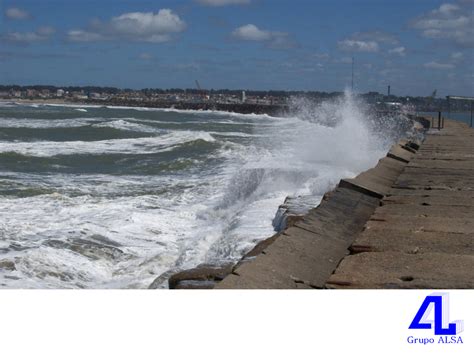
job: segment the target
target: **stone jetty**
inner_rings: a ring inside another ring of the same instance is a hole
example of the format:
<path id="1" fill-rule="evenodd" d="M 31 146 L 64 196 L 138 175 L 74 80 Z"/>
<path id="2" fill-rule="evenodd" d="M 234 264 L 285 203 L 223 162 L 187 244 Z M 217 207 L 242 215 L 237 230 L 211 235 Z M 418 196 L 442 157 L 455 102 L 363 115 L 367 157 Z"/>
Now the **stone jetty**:
<path id="1" fill-rule="evenodd" d="M 464 124 L 456 121 L 446 120 L 444 129 L 430 131 L 418 151 L 405 167 L 395 183 L 385 195 L 362 231 L 355 239 L 350 248 L 350 254 L 344 258 L 326 283 L 326 287 L 335 288 L 474 288 L 474 131 Z"/>
<path id="2" fill-rule="evenodd" d="M 467 125 L 456 121 L 446 120 L 443 130 L 430 129 L 423 143 L 401 141 L 374 167 L 352 179 L 343 179 L 335 190 L 327 194 L 319 206 L 311 210 L 302 220 L 275 236 L 255 253 L 242 259 L 229 275 L 213 287 L 223 289 L 257 288 L 262 289 L 329 288 L 474 288 L 474 132 Z"/>

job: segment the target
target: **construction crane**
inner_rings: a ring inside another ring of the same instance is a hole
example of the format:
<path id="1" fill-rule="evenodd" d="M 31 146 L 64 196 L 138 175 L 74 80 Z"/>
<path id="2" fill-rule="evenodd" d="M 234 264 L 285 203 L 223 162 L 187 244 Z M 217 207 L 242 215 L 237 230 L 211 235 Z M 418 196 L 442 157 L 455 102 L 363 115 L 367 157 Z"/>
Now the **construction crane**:
<path id="1" fill-rule="evenodd" d="M 196 85 L 198 90 L 201 91 L 202 91 L 202 89 L 200 85 L 198 80 L 195 80 Z"/>
<path id="2" fill-rule="evenodd" d="M 209 100 L 209 96 L 207 94 L 206 90 L 204 90 L 202 89 L 200 84 L 198 80 L 195 80 L 195 83 L 199 93 L 199 95 L 201 95 L 203 99 L 208 100 Z"/>
<path id="3" fill-rule="evenodd" d="M 430 109 L 435 110 L 436 108 L 434 106 L 434 101 L 436 97 L 437 93 L 437 89 L 435 89 L 432 93 L 431 95 L 426 98 L 427 104 L 432 108 Z"/>

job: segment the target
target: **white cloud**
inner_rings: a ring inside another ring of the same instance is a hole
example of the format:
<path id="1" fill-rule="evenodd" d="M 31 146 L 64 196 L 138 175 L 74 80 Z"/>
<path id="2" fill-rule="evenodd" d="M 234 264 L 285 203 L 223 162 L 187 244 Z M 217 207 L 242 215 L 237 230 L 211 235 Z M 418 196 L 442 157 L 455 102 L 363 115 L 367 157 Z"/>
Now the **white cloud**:
<path id="1" fill-rule="evenodd" d="M 313 57 L 319 60 L 326 61 L 330 59 L 330 55 L 327 53 L 317 53 L 313 54 Z"/>
<path id="2" fill-rule="evenodd" d="M 374 41 L 368 41 L 349 39 L 345 39 L 347 40 L 340 41 L 338 42 L 338 46 L 341 50 L 345 51 L 360 52 L 377 52 L 379 49 L 378 43 Z"/>
<path id="3" fill-rule="evenodd" d="M 259 29 L 258 27 L 252 24 L 247 24 L 236 29 L 232 32 L 232 36 L 236 38 L 241 40 L 256 41 L 265 41 L 271 39 L 272 33 L 269 31 Z"/>
<path id="4" fill-rule="evenodd" d="M 354 33 L 345 39 L 337 42 L 338 48 L 343 51 L 350 52 L 365 52 L 371 53 L 379 52 L 382 48 L 392 54 L 397 54 L 401 56 L 405 55 L 404 51 L 405 51 L 404 47 L 400 46 L 400 42 L 397 36 L 390 33 L 378 30 L 372 30 L 374 31 L 358 32 Z M 393 47 L 390 51 L 388 47 Z"/>
<path id="5" fill-rule="evenodd" d="M 41 26 L 36 31 L 24 32 L 8 32 L 2 35 L 0 35 L 0 39 L 4 41 L 19 44 L 27 44 L 35 42 L 45 41 L 49 39 L 55 32 L 55 28 L 48 26 Z"/>
<path id="6" fill-rule="evenodd" d="M 433 61 L 432 62 L 426 63 L 424 65 L 425 68 L 441 70 L 448 70 L 456 68 L 454 64 L 446 63 L 441 63 Z"/>
<path id="7" fill-rule="evenodd" d="M 343 58 L 339 58 L 335 60 L 336 63 L 349 64 L 353 63 L 352 62 L 352 58 L 350 57 L 341 57 Z"/>
<path id="8" fill-rule="evenodd" d="M 151 54 L 147 53 L 142 53 L 139 55 L 139 59 L 145 60 L 149 60 L 153 59 L 153 56 Z"/>
<path id="9" fill-rule="evenodd" d="M 47 39 L 43 37 L 34 32 L 9 32 L 4 35 L 3 34 L 3 39 L 9 42 L 24 43 L 36 42 L 39 41 Z"/>
<path id="10" fill-rule="evenodd" d="M 191 62 L 187 63 L 180 63 L 172 64 L 168 67 L 171 69 L 176 70 L 193 71 L 197 71 L 201 69 L 201 65 L 199 63 L 195 62 Z"/>
<path id="11" fill-rule="evenodd" d="M 45 36 L 47 37 L 53 35 L 56 31 L 53 27 L 49 26 L 42 26 L 37 29 L 36 33 L 41 36 Z"/>
<path id="12" fill-rule="evenodd" d="M 9 8 L 5 11 L 5 13 L 6 17 L 13 20 L 23 20 L 31 18 L 30 14 L 26 11 L 19 8 L 13 7 Z"/>
<path id="13" fill-rule="evenodd" d="M 67 36 L 70 41 L 75 42 L 90 42 L 106 40 L 106 38 L 100 34 L 86 31 L 82 30 L 72 30 L 68 32 Z"/>
<path id="14" fill-rule="evenodd" d="M 399 42 L 398 38 L 392 34 L 381 31 L 375 30 L 377 31 L 358 32 L 354 33 L 350 38 L 350 39 L 355 40 L 370 41 L 374 41 L 378 43 L 382 43 L 394 45 L 397 45 Z"/>
<path id="15" fill-rule="evenodd" d="M 213 6 L 218 7 L 218 6 L 235 5 L 249 4 L 251 0 L 197 0 L 195 1 L 203 5 L 209 6 Z"/>
<path id="16" fill-rule="evenodd" d="M 389 54 L 393 54 L 398 55 L 402 57 L 406 55 L 406 48 L 403 46 L 398 46 L 400 47 L 396 47 L 389 50 Z"/>
<path id="17" fill-rule="evenodd" d="M 461 52 L 455 52 L 451 54 L 451 57 L 450 55 L 452 61 L 459 61 L 463 59 L 464 58 L 464 54 Z"/>
<path id="18" fill-rule="evenodd" d="M 128 13 L 112 18 L 109 24 L 111 31 L 119 34 L 145 37 L 183 31 L 186 27 L 185 23 L 174 13 L 169 9 L 163 9 L 156 13 L 149 12 L 147 13 L 134 12 L 136 13 Z"/>
<path id="19" fill-rule="evenodd" d="M 460 9 L 458 5 L 453 4 L 445 3 L 447 4 L 443 4 L 437 9 L 433 10 L 433 13 L 435 13 L 443 15 L 448 15 L 455 11 Z"/>
<path id="20" fill-rule="evenodd" d="M 264 42 L 268 48 L 277 49 L 285 49 L 294 48 L 297 44 L 291 39 L 289 34 L 285 32 L 272 31 L 260 29 L 254 24 L 248 24 L 237 28 L 231 33 L 232 37 L 239 40 L 250 41 Z"/>
<path id="21" fill-rule="evenodd" d="M 430 12 L 419 17 L 411 22 L 411 27 L 420 31 L 422 35 L 427 38 L 447 40 L 463 47 L 474 47 L 474 22 L 472 13 L 472 9 L 463 7 L 453 4 L 442 4 L 439 8 L 435 9 Z"/>
<path id="22" fill-rule="evenodd" d="M 94 23 L 87 29 L 76 29 L 68 32 L 68 40 L 75 42 L 86 42 L 121 39 L 129 41 L 159 43 L 169 41 L 173 38 L 172 35 L 186 30 L 186 24 L 179 16 L 169 9 L 162 9 L 155 13 L 151 12 L 143 13 L 139 12 L 127 13 L 114 17 L 109 21 L 105 23 L 98 21 Z"/>

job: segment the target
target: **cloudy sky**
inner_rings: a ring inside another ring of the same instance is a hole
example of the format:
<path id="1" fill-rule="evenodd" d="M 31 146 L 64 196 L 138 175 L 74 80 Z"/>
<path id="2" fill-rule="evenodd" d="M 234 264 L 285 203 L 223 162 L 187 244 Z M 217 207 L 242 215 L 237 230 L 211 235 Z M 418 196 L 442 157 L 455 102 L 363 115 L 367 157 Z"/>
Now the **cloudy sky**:
<path id="1" fill-rule="evenodd" d="M 394 94 L 427 96 L 436 88 L 441 95 L 453 94 L 474 96 L 474 31 L 473 14 L 474 0 L 459 0 L 450 2 L 429 0 L 126 0 L 0 0 L 0 83 L 13 84 L 92 85 L 138 88 L 151 87 L 193 87 L 195 78 L 206 88 L 224 88 L 339 91 L 351 84 L 351 57 L 355 57 L 355 89 L 361 92 L 374 91 L 385 92 L 389 83 Z"/>

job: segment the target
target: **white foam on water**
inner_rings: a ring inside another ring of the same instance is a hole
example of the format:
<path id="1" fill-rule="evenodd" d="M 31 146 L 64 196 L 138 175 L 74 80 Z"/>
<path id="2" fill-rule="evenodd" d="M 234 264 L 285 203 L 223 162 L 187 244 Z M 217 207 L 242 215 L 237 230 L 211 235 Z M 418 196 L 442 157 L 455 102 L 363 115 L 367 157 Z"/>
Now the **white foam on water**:
<path id="1" fill-rule="evenodd" d="M 132 122 L 129 121 L 142 121 L 144 120 L 126 119 L 119 119 L 115 120 L 109 120 L 105 122 L 98 123 L 93 125 L 93 127 L 107 127 L 125 131 L 130 131 L 148 133 L 163 133 L 164 131 L 163 129 L 152 127 L 148 125 Z M 153 123 L 162 123 L 157 121 L 148 120 L 148 122 Z"/>
<path id="2" fill-rule="evenodd" d="M 252 113 L 246 114 L 233 112 L 214 110 L 196 110 L 186 109 L 164 108 L 141 107 L 125 106 L 105 106 L 110 109 L 124 110 L 149 111 L 153 112 L 154 111 L 162 112 L 181 113 L 199 115 L 215 115 L 221 117 L 226 116 L 239 119 L 239 118 L 246 119 L 264 118 L 268 119 L 277 120 L 282 119 L 282 117 L 278 117 L 265 114 L 258 114 Z"/>
<path id="3" fill-rule="evenodd" d="M 0 271 L 0 285 L 11 287 L 45 287 L 49 288 L 78 287 L 97 288 L 108 287 L 147 287 L 156 276 L 185 262 L 190 249 L 197 250 L 199 239 L 188 238 L 197 230 L 205 230 L 204 220 L 195 219 L 198 212 L 207 209 L 212 200 L 202 202 L 202 195 L 214 196 L 214 191 L 223 188 L 222 180 L 216 175 L 208 186 L 200 186 L 200 180 L 191 176 L 183 180 L 177 178 L 92 175 L 71 177 L 62 175 L 54 177 L 51 185 L 62 186 L 62 190 L 69 191 L 69 186 L 83 186 L 83 195 L 71 197 L 65 194 L 56 193 L 25 198 L 4 198 L 0 203 L 0 234 L 8 237 L 8 245 L 0 245 L 4 247 L 13 245 L 22 250 L 9 252 L 8 258 L 14 261 L 17 269 L 14 274 L 19 276 L 19 280 L 4 279 L 5 274 Z M 161 187 L 170 192 L 158 195 L 136 195 L 116 197 L 94 195 L 94 190 L 98 189 L 112 192 L 124 189 L 138 192 L 140 186 L 148 188 Z M 76 247 L 84 241 L 95 242 L 97 236 L 106 250 L 105 256 L 93 249 L 85 251 Z M 180 189 L 180 193 L 172 193 L 174 187 L 181 184 L 186 186 Z M 106 254 L 114 254 L 114 248 L 120 249 L 112 258 Z M 66 243 L 53 246 L 50 241 Z M 93 187 L 91 183 L 99 186 Z"/>
<path id="4" fill-rule="evenodd" d="M 65 155 L 88 154 L 94 155 L 113 154 L 153 154 L 171 150 L 176 146 L 188 142 L 199 140 L 210 142 L 216 141 L 209 133 L 196 131 L 173 131 L 173 132 L 154 137 L 103 140 L 99 141 L 68 141 L 64 142 L 48 141 L 22 142 L 10 142 L 0 141 L 0 153 L 15 153 L 27 156 L 42 157 L 50 157 L 60 155 Z"/>
<path id="5" fill-rule="evenodd" d="M 40 129 L 57 128 L 74 128 L 88 126 L 93 124 L 104 120 L 101 118 L 85 118 L 63 119 L 45 119 L 23 118 L 18 118 L 0 117 L 0 128 L 36 128 Z"/>
<path id="6" fill-rule="evenodd" d="M 99 108 L 104 107 L 106 106 L 96 105 L 86 104 L 82 104 L 62 103 L 54 104 L 52 103 L 46 103 L 42 104 L 38 104 L 41 106 L 48 107 L 56 107 L 75 108 L 83 108 L 85 109 L 90 108 Z M 20 103 L 19 103 L 20 105 L 22 104 Z"/>
<path id="7" fill-rule="evenodd" d="M 17 106 L 44 107 L 55 107 L 76 108 L 80 109 L 95 108 L 107 108 L 113 110 L 123 110 L 148 111 L 168 112 L 201 115 L 206 114 L 220 116 L 229 116 L 235 118 L 243 118 L 247 119 L 252 118 L 264 118 L 277 120 L 283 117 L 277 117 L 266 114 L 257 114 L 253 113 L 245 114 L 240 113 L 215 110 L 190 110 L 186 109 L 164 108 L 142 107 L 138 106 L 100 105 L 83 104 L 63 103 L 59 103 L 55 104 L 51 103 L 39 103 L 32 106 L 29 104 L 18 102 Z"/>
<path id="8" fill-rule="evenodd" d="M 222 132 L 218 132 L 210 131 L 209 133 L 213 135 L 213 136 L 232 137 L 239 137 L 243 138 L 256 137 L 260 137 L 264 136 L 263 134 L 259 134 L 240 132 L 228 132 L 226 131 Z"/>

